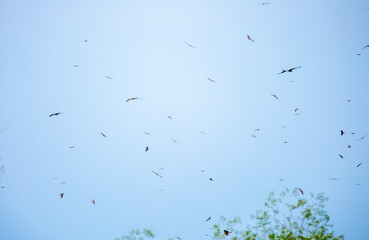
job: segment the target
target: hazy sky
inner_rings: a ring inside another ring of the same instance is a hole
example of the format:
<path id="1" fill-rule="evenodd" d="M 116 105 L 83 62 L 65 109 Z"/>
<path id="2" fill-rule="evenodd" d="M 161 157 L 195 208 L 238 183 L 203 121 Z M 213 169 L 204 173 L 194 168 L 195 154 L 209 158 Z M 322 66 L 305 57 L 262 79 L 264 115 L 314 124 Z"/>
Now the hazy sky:
<path id="1" fill-rule="evenodd" d="M 4 1 L 0 2 L 0 130 L 0 161 L 5 171 L 0 175 L 0 206 L 0 239 L 56 240 L 113 239 L 127 233 L 133 228 L 150 228 L 157 234 L 159 240 L 179 235 L 182 239 L 201 240 L 222 214 L 227 217 L 240 216 L 246 224 L 250 214 L 261 208 L 270 191 L 278 192 L 287 187 L 299 187 L 307 193 L 325 192 L 329 199 L 327 208 L 336 232 L 345 235 L 347 239 L 364 239 L 369 225 L 369 136 L 359 141 L 355 140 L 369 132 L 369 48 L 361 49 L 369 43 L 369 1 L 318 0 L 302 1 L 290 0 L 270 1 L 271 5 L 261 6 L 257 0 L 115 0 L 98 1 L 88 0 L 18 0 Z M 277 74 L 282 70 L 302 66 L 291 73 Z M 48 117 L 54 112 L 63 112 L 58 116 Z M 126 98 L 140 98 L 126 103 Z M 188 47 L 185 42 L 192 44 L 196 49 Z M 213 221 L 204 223 L 210 215 Z M 248 34 L 256 43 L 246 39 Z M 156 176 L 152 171 L 158 172 L 163 178 Z M 277 94 L 279 101 L 270 95 Z M 341 128 L 346 134 L 340 136 Z"/>

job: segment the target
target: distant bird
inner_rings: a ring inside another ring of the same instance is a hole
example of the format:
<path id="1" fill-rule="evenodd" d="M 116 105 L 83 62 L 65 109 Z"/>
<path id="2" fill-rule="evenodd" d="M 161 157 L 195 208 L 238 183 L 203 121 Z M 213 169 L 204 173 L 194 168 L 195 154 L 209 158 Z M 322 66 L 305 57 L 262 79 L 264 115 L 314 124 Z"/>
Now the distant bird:
<path id="1" fill-rule="evenodd" d="M 344 158 L 340 153 L 339 156 L 343 159 Z"/>
<path id="2" fill-rule="evenodd" d="M 112 80 L 113 80 L 113 78 L 109 76 L 105 75 L 106 78 Z"/>
<path id="3" fill-rule="evenodd" d="M 333 181 L 336 180 L 340 180 L 337 178 L 332 178 L 328 179 Z"/>
<path id="4" fill-rule="evenodd" d="M 248 34 L 247 36 L 248 40 L 249 40 L 255 43 L 255 42 Z"/>
<path id="5" fill-rule="evenodd" d="M 90 201 L 95 205 L 95 200 Z"/>
<path id="6" fill-rule="evenodd" d="M 362 164 L 362 162 L 358 164 L 357 167 L 357 168 L 361 166 Z"/>
<path id="7" fill-rule="evenodd" d="M 154 174 L 162 178 L 163 178 L 161 175 L 154 171 L 152 171 Z"/>
<path id="8" fill-rule="evenodd" d="M 224 234 L 227 236 L 231 233 L 233 233 L 226 230 L 224 230 Z"/>
<path id="9" fill-rule="evenodd" d="M 351 102 L 353 100 L 349 99 L 348 98 L 347 102 Z"/>
<path id="10" fill-rule="evenodd" d="M 211 218 L 211 216 L 205 221 L 205 222 L 209 221 Z"/>
<path id="11" fill-rule="evenodd" d="M 289 142 L 285 141 L 284 141 L 285 144 Z"/>
<path id="12" fill-rule="evenodd" d="M 302 189 L 300 187 L 299 190 L 300 191 L 303 196 L 304 194 L 304 193 Z"/>
<path id="13" fill-rule="evenodd" d="M 1 186 L 2 189 L 6 188 L 4 187 L 6 186 Z"/>
<path id="14" fill-rule="evenodd" d="M 297 67 L 296 67 L 286 70 L 282 69 L 282 71 L 278 74 L 282 74 L 286 72 L 292 72 L 293 70 L 301 68 L 301 66 Z"/>
<path id="15" fill-rule="evenodd" d="M 216 81 L 208 77 L 207 78 L 208 80 L 212 82 L 217 83 Z"/>
<path id="16" fill-rule="evenodd" d="M 129 98 L 125 101 L 128 102 L 130 102 L 128 101 L 139 99 L 138 97 L 131 97 L 133 98 Z"/>
<path id="17" fill-rule="evenodd" d="M 285 181 L 281 178 L 279 178 L 280 181 Z"/>
<path id="18" fill-rule="evenodd" d="M 277 96 L 275 94 L 271 94 L 271 96 L 275 97 L 278 101 L 279 100 Z"/>
<path id="19" fill-rule="evenodd" d="M 255 135 L 251 134 L 251 135 L 253 138 L 257 138 Z"/>
<path id="20" fill-rule="evenodd" d="M 142 132 L 146 135 L 151 135 L 151 133 L 147 132 Z"/>
<path id="21" fill-rule="evenodd" d="M 342 130 L 341 131 L 341 136 L 344 135 L 345 132 Z"/>
<path id="22" fill-rule="evenodd" d="M 287 127 L 287 125 L 283 125 L 282 128 L 283 129 Z"/>
<path id="23" fill-rule="evenodd" d="M 84 40 L 84 42 L 88 42 L 88 40 Z"/>
<path id="24" fill-rule="evenodd" d="M 203 134 L 208 134 L 206 132 L 199 130 L 199 132 Z"/>
<path id="25" fill-rule="evenodd" d="M 255 129 L 253 130 L 255 131 L 259 131 L 261 129 L 259 128 Z"/>
<path id="26" fill-rule="evenodd" d="M 192 48 L 197 49 L 196 47 L 186 42 L 185 43 L 185 44 Z"/>
<path id="27" fill-rule="evenodd" d="M 108 137 L 103 133 L 101 131 L 101 135 L 106 138 Z"/>
<path id="28" fill-rule="evenodd" d="M 296 113 L 299 109 L 300 108 L 295 108 L 294 112 L 295 111 Z"/>
<path id="29" fill-rule="evenodd" d="M 205 170 L 200 170 L 200 172 L 205 172 Z"/>
<path id="30" fill-rule="evenodd" d="M 145 150 L 147 152 L 149 149 L 148 145 Z"/>
<path id="31" fill-rule="evenodd" d="M 49 117 L 56 116 L 61 115 L 59 114 L 63 114 L 61 112 L 57 112 L 57 113 L 50 114 Z"/>
<path id="32" fill-rule="evenodd" d="M 369 47 L 369 45 L 364 46 L 362 49 L 364 49 L 368 47 Z"/>
<path id="33" fill-rule="evenodd" d="M 214 181 L 214 179 L 210 178 L 209 179 L 210 181 Z"/>
<path id="34" fill-rule="evenodd" d="M 179 237 L 175 236 L 178 240 L 183 240 Z"/>
<path id="35" fill-rule="evenodd" d="M 365 140 L 364 139 L 368 134 L 367 132 L 364 136 L 358 139 L 357 140 L 357 141 L 361 140 Z"/>
<path id="36" fill-rule="evenodd" d="M 65 193 L 61 193 L 59 194 L 62 199 L 64 195 L 64 194 Z"/>
<path id="37" fill-rule="evenodd" d="M 258 5 L 267 5 L 271 3 L 268 3 L 264 2 L 266 3 L 261 3 Z"/>
<path id="38" fill-rule="evenodd" d="M 353 135 L 356 133 L 351 133 Z"/>
<path id="39" fill-rule="evenodd" d="M 64 181 L 62 182 L 59 183 L 61 184 L 66 184 L 68 182 Z"/>
<path id="40" fill-rule="evenodd" d="M 172 120 L 172 117 L 170 116 L 167 117 Z"/>
<path id="41" fill-rule="evenodd" d="M 71 146 L 68 148 L 72 149 L 76 147 L 75 146 Z"/>
<path id="42" fill-rule="evenodd" d="M 353 146 L 349 145 L 348 144 L 348 148 L 351 148 Z"/>
<path id="43" fill-rule="evenodd" d="M 303 113 L 296 113 L 293 115 L 298 116 L 302 114 Z"/>
<path id="44" fill-rule="evenodd" d="M 171 140 L 177 144 L 177 141 L 176 140 L 172 138 Z"/>

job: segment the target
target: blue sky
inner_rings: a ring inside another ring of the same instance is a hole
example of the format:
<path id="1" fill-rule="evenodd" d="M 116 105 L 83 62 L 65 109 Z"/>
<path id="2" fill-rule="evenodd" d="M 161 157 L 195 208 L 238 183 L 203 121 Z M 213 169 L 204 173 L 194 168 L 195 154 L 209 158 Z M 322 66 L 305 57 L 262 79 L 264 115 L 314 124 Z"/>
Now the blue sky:
<path id="1" fill-rule="evenodd" d="M 369 48 L 362 49 L 369 41 L 369 1 L 318 1 L 270 1 L 271 5 L 259 6 L 260 1 L 182 0 L 132 1 L 15 1 L 0 1 L 0 116 L 0 147 L 0 164 L 5 170 L 0 178 L 0 217 L 0 239 L 114 239 L 135 228 L 149 228 L 158 234 L 158 240 L 180 235 L 183 239 L 202 239 L 215 221 L 204 223 L 210 215 L 216 220 L 220 216 L 239 216 L 247 223 L 250 214 L 261 208 L 269 192 L 297 186 L 308 192 L 325 192 L 330 199 L 327 206 L 335 231 L 351 239 L 363 239 L 369 226 L 367 197 L 369 193 L 369 139 L 355 141 L 368 132 Z M 303 66 L 293 72 L 278 75 L 281 69 Z M 140 97 L 136 101 L 124 102 L 129 97 Z M 300 108 L 301 115 L 295 116 L 294 108 Z M 62 112 L 60 116 L 48 117 L 53 112 Z M 161 174 L 163 179 L 153 175 L 153 170 Z M 190 48 L 184 42 L 194 45 L 197 49 Z M 207 77 L 214 79 L 217 83 L 208 82 Z M 247 34 L 256 42 L 247 41 Z M 276 94 L 280 100 L 274 99 L 270 94 Z M 340 137 L 341 128 L 347 133 Z"/>

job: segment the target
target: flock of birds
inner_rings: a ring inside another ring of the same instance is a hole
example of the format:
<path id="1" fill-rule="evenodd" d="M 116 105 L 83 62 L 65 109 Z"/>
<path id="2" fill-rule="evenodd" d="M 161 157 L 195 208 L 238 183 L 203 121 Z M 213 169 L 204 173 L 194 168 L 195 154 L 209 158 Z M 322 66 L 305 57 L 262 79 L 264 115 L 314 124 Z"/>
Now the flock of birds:
<path id="1" fill-rule="evenodd" d="M 288 69 L 282 69 L 278 74 L 292 73 L 295 70 L 302 68 L 302 65 L 297 67 L 293 67 Z M 140 99 L 139 97 L 132 97 L 125 100 L 126 103 Z M 61 112 L 56 112 L 49 115 L 49 117 L 57 117 L 63 113 Z M 183 42 L 190 48 L 197 49 L 197 47 L 187 42 Z M 152 170 L 153 174 L 158 177 L 163 178 L 163 176 L 156 171 Z M 255 43 L 255 40 L 249 35 L 247 35 L 247 40 L 251 41 L 251 42 Z M 368 133 L 357 139 L 357 141 L 363 140 L 367 137 Z M 223 230 L 225 236 L 227 236 L 233 233 L 227 230 Z M 299 108 L 294 108 L 295 115 L 300 115 Z M 272 92 L 271 96 L 276 99 L 274 100 L 279 100 L 278 96 Z M 209 77 L 206 79 L 213 83 L 217 83 L 218 82 Z M 340 135 L 343 136 L 347 134 L 344 130 L 340 130 Z M 59 198 L 64 198 L 65 194 L 66 193 L 59 193 Z M 0 166 L 0 173 L 4 173 L 4 166 Z M 109 80 L 113 80 L 113 78 L 107 75 L 103 76 Z M 101 136 L 105 138 L 109 138 L 101 131 Z M 339 152 L 338 156 L 344 160 L 344 156 Z M 204 221 L 207 222 L 211 220 L 212 216 L 210 216 Z M 147 136 L 152 134 L 150 132 L 146 132 L 142 132 Z M 149 152 L 149 146 L 146 145 L 145 152 Z M 91 204 L 96 204 L 95 198 L 91 200 Z M 258 5 L 269 5 L 270 3 L 265 2 Z M 357 168 L 362 166 L 363 162 L 356 165 Z M 300 188 L 298 189 L 303 196 L 304 191 Z M 251 134 L 251 137 L 256 138 L 258 137 L 254 134 Z M 351 149 L 352 145 L 347 144 L 347 148 Z M 206 132 L 199 130 L 199 132 L 203 134 L 207 134 Z M 175 143 L 178 143 L 174 138 L 170 139 Z M 340 180 L 337 178 L 331 178 L 328 180 Z M 59 183 L 62 184 L 67 184 L 66 180 Z M 369 45 L 367 45 L 362 48 L 363 49 L 369 48 Z M 258 128 L 253 131 L 257 132 L 262 129 Z M 210 176 L 209 181 L 215 181 Z M 79 67 L 79 65 L 75 63 L 74 67 Z M 88 40 L 84 40 L 85 44 L 89 42 Z M 75 148 L 75 146 L 68 147 L 71 149 Z M 172 120 L 172 116 L 168 116 L 169 119 Z M 283 124 L 282 129 L 288 126 L 284 125 Z M 351 132 L 351 136 L 355 134 L 354 132 Z M 182 240 L 181 238 L 176 236 L 177 239 Z M 351 102 L 351 99 L 348 99 L 347 102 Z M 279 178 L 280 181 L 285 181 L 281 178 Z M 205 172 L 205 170 L 201 170 L 200 172 Z M 57 178 L 52 178 L 53 180 L 57 180 Z M 0 186 L 1 188 L 5 188 L 5 186 Z M 159 168 L 159 170 L 163 170 L 163 168 Z M 284 143 L 288 143 L 285 140 Z M 359 185 L 361 184 L 356 184 Z"/>

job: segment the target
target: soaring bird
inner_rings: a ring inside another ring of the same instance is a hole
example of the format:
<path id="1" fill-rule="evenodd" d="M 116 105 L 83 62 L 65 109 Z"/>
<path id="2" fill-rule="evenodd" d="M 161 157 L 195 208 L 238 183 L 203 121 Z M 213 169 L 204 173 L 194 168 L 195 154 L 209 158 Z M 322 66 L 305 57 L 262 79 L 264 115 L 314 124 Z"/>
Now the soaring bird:
<path id="1" fill-rule="evenodd" d="M 74 67 L 78 67 L 80 66 L 76 64 L 75 66 L 74 64 Z"/>
<path id="2" fill-rule="evenodd" d="M 62 182 L 59 183 L 61 184 L 66 184 L 68 182 L 64 181 Z"/>
<path id="3" fill-rule="evenodd" d="M 49 117 L 56 116 L 61 115 L 59 114 L 63 114 L 61 112 L 57 112 L 57 113 L 50 114 Z"/>
<path id="4" fill-rule="evenodd" d="M 208 134 L 206 132 L 199 130 L 199 132 L 203 134 Z"/>
<path id="5" fill-rule="evenodd" d="M 349 145 L 348 144 L 348 148 L 351 148 L 353 146 Z"/>
<path id="6" fill-rule="evenodd" d="M 267 5 L 271 3 L 268 3 L 264 2 L 266 3 L 261 3 L 258 5 Z"/>
<path id="7" fill-rule="evenodd" d="M 278 98 L 275 94 L 271 94 L 271 96 L 275 97 L 278 101 Z"/>
<path id="8" fill-rule="evenodd" d="M 90 201 L 95 205 L 95 200 Z"/>
<path id="9" fill-rule="evenodd" d="M 283 125 L 282 128 L 283 129 L 287 127 L 287 125 Z"/>
<path id="10" fill-rule="evenodd" d="M 214 179 L 210 178 L 209 179 L 210 181 L 214 181 Z"/>
<path id="11" fill-rule="evenodd" d="M 281 178 L 279 178 L 280 181 L 285 181 Z"/>
<path id="12" fill-rule="evenodd" d="M 148 145 L 145 150 L 147 152 L 149 149 Z"/>
<path id="13" fill-rule="evenodd" d="M 177 141 L 176 140 L 172 138 L 171 140 L 177 144 Z"/>
<path id="14" fill-rule="evenodd" d="M 332 178 L 328 179 L 333 181 L 336 180 L 340 180 L 337 178 Z"/>
<path id="15" fill-rule="evenodd" d="M 152 171 L 154 174 L 162 178 L 163 178 L 161 175 L 154 171 Z"/>
<path id="16" fill-rule="evenodd" d="M 344 158 L 340 153 L 339 156 L 343 159 Z"/>
<path id="17" fill-rule="evenodd" d="M 88 42 L 88 40 L 84 40 L 84 42 Z"/>
<path id="18" fill-rule="evenodd" d="M 208 77 L 207 78 L 208 80 L 212 82 L 216 83 L 216 81 Z"/>
<path id="19" fill-rule="evenodd" d="M 138 97 L 132 97 L 134 98 L 129 98 L 125 101 L 128 102 L 130 102 L 128 101 L 139 99 Z"/>
<path id="20" fill-rule="evenodd" d="M 209 221 L 211 218 L 211 216 L 205 221 L 205 222 Z"/>
<path id="21" fill-rule="evenodd" d="M 345 132 L 342 130 L 341 131 L 341 136 L 344 135 Z"/>
<path id="22" fill-rule="evenodd" d="M 112 80 L 113 80 L 113 78 L 109 76 L 105 75 L 106 78 Z"/>
<path id="23" fill-rule="evenodd" d="M 103 133 L 101 131 L 101 135 L 106 138 L 108 137 Z"/>
<path id="24" fill-rule="evenodd" d="M 364 136 L 358 139 L 357 140 L 357 141 L 361 140 L 365 140 L 364 139 L 368 134 L 367 132 Z"/>
<path id="25" fill-rule="evenodd" d="M 296 67 L 286 70 L 282 69 L 282 71 L 278 74 L 281 74 L 287 72 L 292 72 L 293 70 L 301 68 L 301 66 L 297 67 Z"/>
<path id="26" fill-rule="evenodd" d="M 255 129 L 253 130 L 255 131 L 259 131 L 261 129 L 259 128 Z"/>
<path id="27" fill-rule="evenodd" d="M 358 164 L 357 167 L 357 168 L 361 166 L 362 164 L 362 162 Z"/>
<path id="28" fill-rule="evenodd" d="M 369 47 L 369 45 L 364 46 L 362 49 L 364 49 L 368 47 Z"/>
<path id="29" fill-rule="evenodd" d="M 185 44 L 192 48 L 197 49 L 196 47 L 186 42 L 184 42 Z"/>
<path id="30" fill-rule="evenodd" d="M 255 43 L 255 42 L 248 34 L 247 36 L 248 40 L 249 40 Z"/>
<path id="31" fill-rule="evenodd" d="M 295 108 L 294 112 L 295 111 L 296 113 L 299 109 L 300 108 Z"/>
<path id="32" fill-rule="evenodd" d="M 255 135 L 251 134 L 251 135 L 253 138 L 257 138 Z"/>
<path id="33" fill-rule="evenodd" d="M 172 117 L 170 116 L 167 117 L 172 120 Z"/>
<path id="34" fill-rule="evenodd" d="M 303 196 L 304 192 L 303 191 L 300 187 L 299 190 Z"/>
<path id="35" fill-rule="evenodd" d="M 224 234 L 227 236 L 231 233 L 233 233 L 226 230 L 224 230 Z"/>
<path id="36" fill-rule="evenodd" d="M 73 149 L 75 148 L 75 146 L 71 146 L 68 148 Z"/>
<path id="37" fill-rule="evenodd" d="M 142 132 L 146 135 L 151 135 L 151 133 L 147 132 Z"/>
<path id="38" fill-rule="evenodd" d="M 64 194 L 65 193 L 61 193 L 59 194 L 62 199 L 64 195 Z"/>

